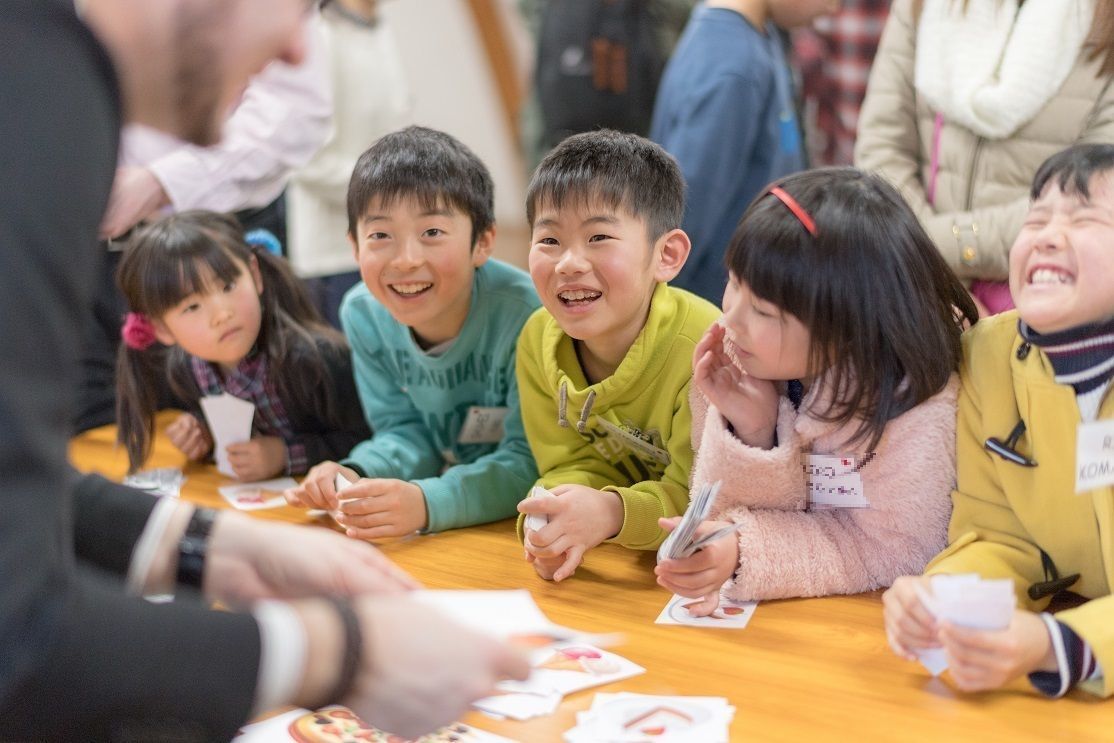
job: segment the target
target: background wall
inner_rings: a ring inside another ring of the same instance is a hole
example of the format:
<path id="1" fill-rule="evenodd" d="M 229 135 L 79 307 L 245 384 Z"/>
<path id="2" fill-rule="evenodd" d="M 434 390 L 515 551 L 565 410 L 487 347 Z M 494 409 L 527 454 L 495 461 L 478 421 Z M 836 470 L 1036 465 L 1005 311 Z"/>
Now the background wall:
<path id="1" fill-rule="evenodd" d="M 498 226 L 495 257 L 524 267 L 529 244 L 523 200 L 527 176 L 517 141 L 511 129 L 483 42 L 467 0 L 390 0 L 381 4 L 382 15 L 392 28 L 398 42 L 414 100 L 416 123 L 449 132 L 474 150 L 490 169 L 495 183 L 495 209 Z M 500 16 L 515 66 L 514 71 L 524 89 L 533 63 L 533 43 L 520 18 L 514 0 L 480 0 L 492 4 Z"/>

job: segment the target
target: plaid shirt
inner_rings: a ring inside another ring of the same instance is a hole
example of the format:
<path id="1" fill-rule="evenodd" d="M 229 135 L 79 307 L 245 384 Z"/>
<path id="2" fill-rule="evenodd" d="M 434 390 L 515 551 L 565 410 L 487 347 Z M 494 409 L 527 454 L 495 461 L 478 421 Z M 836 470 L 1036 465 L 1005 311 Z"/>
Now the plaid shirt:
<path id="1" fill-rule="evenodd" d="M 309 469 L 305 446 L 294 442 L 294 430 L 268 370 L 267 360 L 263 354 L 253 353 L 241 361 L 236 368 L 223 380 L 214 365 L 196 357 L 190 359 L 193 375 L 203 395 L 218 395 L 225 392 L 255 405 L 256 411 L 253 421 L 253 432 L 263 436 L 277 436 L 286 443 L 286 475 L 303 474 Z"/>
<path id="2" fill-rule="evenodd" d="M 796 32 L 794 36 L 794 55 L 800 72 L 805 126 L 811 165 L 851 165 L 860 109 L 865 95 L 869 75 L 889 9 L 891 0 L 843 0 L 841 9 L 832 15 L 816 19 L 813 29 Z"/>

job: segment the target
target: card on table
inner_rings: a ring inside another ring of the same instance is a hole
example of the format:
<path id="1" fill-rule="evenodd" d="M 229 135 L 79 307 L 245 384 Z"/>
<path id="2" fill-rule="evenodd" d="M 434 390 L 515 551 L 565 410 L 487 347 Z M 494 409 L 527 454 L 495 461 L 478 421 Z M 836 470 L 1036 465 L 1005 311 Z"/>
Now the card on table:
<path id="1" fill-rule="evenodd" d="M 277 508 L 286 505 L 286 501 L 283 495 L 283 491 L 297 486 L 297 482 L 289 476 L 258 482 L 224 486 L 217 488 L 220 495 L 234 507 L 238 509 L 248 511 Z"/>
<path id="2" fill-rule="evenodd" d="M 354 740 L 363 743 L 409 743 L 404 739 L 371 726 L 345 707 L 329 706 L 316 711 L 296 709 L 259 722 L 244 726 L 232 743 L 347 743 Z M 416 739 L 411 743 L 515 743 L 515 741 L 460 723 L 454 723 L 425 736 Z"/>
<path id="3" fill-rule="evenodd" d="M 231 477 L 236 477 L 229 462 L 226 450 L 228 445 L 250 441 L 255 408 L 253 404 L 226 393 L 220 395 L 201 397 L 200 404 L 205 415 L 209 429 L 214 441 L 214 450 L 218 471 Z"/>
<path id="4" fill-rule="evenodd" d="M 655 621 L 656 624 L 695 626 L 722 629 L 742 629 L 746 627 L 754 613 L 758 602 L 754 601 L 744 602 L 726 598 L 721 595 L 718 608 L 711 615 L 704 617 L 692 616 L 687 607 L 698 603 L 700 599 L 688 598 L 675 594 L 666 605 Z"/>
<path id="5" fill-rule="evenodd" d="M 479 700 L 473 704 L 478 709 L 496 715 L 521 720 L 554 712 L 564 695 L 628 678 L 644 673 L 646 669 L 620 656 L 590 645 L 562 644 L 557 646 L 535 651 L 531 655 L 532 674 L 525 682 L 508 681 L 500 682 L 496 686 L 499 694 Z"/>
<path id="6" fill-rule="evenodd" d="M 569 743 L 623 743 L 657 741 L 664 743 L 728 743 L 730 723 L 736 711 L 724 697 L 660 696 L 625 693 L 597 693 L 588 711 L 577 714 L 577 725 L 565 733 L 564 738 Z"/>

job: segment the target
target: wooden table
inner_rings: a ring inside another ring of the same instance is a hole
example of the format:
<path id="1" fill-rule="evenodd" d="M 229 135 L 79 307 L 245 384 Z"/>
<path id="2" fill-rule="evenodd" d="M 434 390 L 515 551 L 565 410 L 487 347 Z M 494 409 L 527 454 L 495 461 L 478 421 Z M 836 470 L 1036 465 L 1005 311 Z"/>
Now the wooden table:
<path id="1" fill-rule="evenodd" d="M 1058 701 L 1046 701 L 1020 682 L 1001 692 L 965 695 L 889 652 L 882 627 L 880 593 L 761 603 L 747 628 L 741 631 L 654 625 L 654 620 L 670 596 L 652 581 L 653 555 L 606 544 L 591 552 L 574 577 L 559 585 L 540 580 L 525 561 L 511 521 L 382 543 L 383 551 L 430 588 L 527 588 L 553 621 L 590 632 L 623 632 L 627 642 L 613 650 L 648 669 L 644 675 L 566 697 L 556 714 L 523 722 L 494 720 L 474 712 L 463 721 L 527 743 L 560 741 L 562 732 L 575 725 L 575 712 L 589 707 L 595 691 L 724 696 L 736 707 L 731 739 L 770 741 L 833 740 L 1027 740 L 1114 741 L 1114 705 L 1077 691 Z M 187 477 L 182 496 L 205 506 L 224 506 L 215 486 L 226 481 L 213 467 L 190 464 L 161 437 L 147 466 L 180 466 Z M 77 468 L 120 479 L 126 470 L 126 456 L 113 443 L 114 429 L 104 427 L 75 438 L 70 453 Z M 307 523 L 303 510 L 286 508 L 255 513 L 260 517 Z M 164 413 L 160 428 L 171 420 Z"/>

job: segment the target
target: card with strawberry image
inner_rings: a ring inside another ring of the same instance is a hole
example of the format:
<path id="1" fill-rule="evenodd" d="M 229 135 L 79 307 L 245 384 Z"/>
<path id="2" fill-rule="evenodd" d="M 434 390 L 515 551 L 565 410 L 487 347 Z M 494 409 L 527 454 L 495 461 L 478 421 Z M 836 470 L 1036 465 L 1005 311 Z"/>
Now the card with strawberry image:
<path id="1" fill-rule="evenodd" d="M 244 726 L 232 743 L 515 743 L 515 741 L 460 723 L 454 723 L 417 739 L 409 739 L 378 729 L 367 723 L 350 710 L 342 706 L 328 706 L 315 711 L 296 709 L 259 722 Z"/>
<path id="2" fill-rule="evenodd" d="M 691 615 L 690 608 L 700 603 L 700 599 L 687 598 L 679 595 L 674 595 L 660 613 L 655 623 L 659 624 L 692 626 L 722 629 L 742 629 L 747 626 L 757 606 L 757 601 L 741 602 L 721 596 L 716 610 L 710 616 L 700 617 Z"/>

